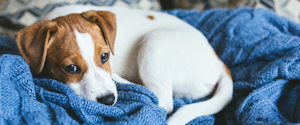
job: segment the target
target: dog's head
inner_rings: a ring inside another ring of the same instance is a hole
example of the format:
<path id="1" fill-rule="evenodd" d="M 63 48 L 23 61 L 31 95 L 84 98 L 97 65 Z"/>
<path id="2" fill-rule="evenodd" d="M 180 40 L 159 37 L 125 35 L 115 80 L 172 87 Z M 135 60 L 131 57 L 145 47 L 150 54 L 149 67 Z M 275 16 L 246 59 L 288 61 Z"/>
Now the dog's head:
<path id="1" fill-rule="evenodd" d="M 116 87 L 111 77 L 111 70 L 109 61 L 111 52 L 114 55 L 114 44 L 116 33 L 116 19 L 113 13 L 105 11 L 89 11 L 81 14 L 72 14 L 51 20 L 40 22 L 19 31 L 15 38 L 20 52 L 22 56 L 36 74 L 45 74 L 57 80 L 67 84 L 76 93 L 86 98 L 109 105 L 115 104 L 117 97 L 117 92 Z"/>

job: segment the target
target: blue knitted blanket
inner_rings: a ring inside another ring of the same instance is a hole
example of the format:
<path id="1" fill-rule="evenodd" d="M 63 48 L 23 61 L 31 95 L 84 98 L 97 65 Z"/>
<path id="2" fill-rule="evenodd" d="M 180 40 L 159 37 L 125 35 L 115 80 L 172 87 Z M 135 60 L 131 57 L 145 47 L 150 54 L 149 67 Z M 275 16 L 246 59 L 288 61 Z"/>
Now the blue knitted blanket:
<path id="1" fill-rule="evenodd" d="M 277 16 L 274 12 L 261 9 L 241 8 L 236 9 L 218 9 L 201 12 L 190 10 L 180 10 L 164 11 L 182 19 L 201 31 L 208 39 L 219 56 L 230 69 L 232 73 L 234 81 L 234 97 L 232 102 L 221 112 L 216 115 L 198 117 L 188 124 L 271 124 L 300 123 L 300 84 L 300 24 L 292 22 L 285 18 Z M 4 54 L 0 58 L 0 124 L 73 124 L 151 124 L 155 125 L 162 124 L 166 124 L 167 113 L 158 106 L 158 99 L 153 93 L 144 87 L 132 84 L 124 84 L 116 82 L 118 93 L 118 102 L 113 106 L 108 106 L 88 100 L 77 95 L 66 85 L 52 79 L 40 78 L 33 78 L 30 70 L 27 64 L 18 54 L 14 48 L 13 41 L 0 36 L 0 54 Z M 199 100 L 193 100 L 186 98 L 174 98 L 174 102 L 175 110 L 182 106 Z"/>

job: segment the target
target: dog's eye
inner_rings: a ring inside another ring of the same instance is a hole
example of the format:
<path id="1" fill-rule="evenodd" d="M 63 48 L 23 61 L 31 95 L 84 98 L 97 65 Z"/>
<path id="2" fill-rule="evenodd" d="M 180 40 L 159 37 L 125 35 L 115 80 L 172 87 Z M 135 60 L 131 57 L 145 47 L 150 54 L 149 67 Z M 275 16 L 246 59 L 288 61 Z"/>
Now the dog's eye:
<path id="1" fill-rule="evenodd" d="M 64 70 L 69 73 L 74 74 L 81 72 L 80 71 L 78 67 L 76 65 L 72 64 L 73 65 L 69 65 L 65 67 L 64 66 Z"/>
<path id="2" fill-rule="evenodd" d="M 109 57 L 109 54 L 107 53 L 103 53 L 101 56 L 101 60 L 103 64 L 108 61 Z"/>

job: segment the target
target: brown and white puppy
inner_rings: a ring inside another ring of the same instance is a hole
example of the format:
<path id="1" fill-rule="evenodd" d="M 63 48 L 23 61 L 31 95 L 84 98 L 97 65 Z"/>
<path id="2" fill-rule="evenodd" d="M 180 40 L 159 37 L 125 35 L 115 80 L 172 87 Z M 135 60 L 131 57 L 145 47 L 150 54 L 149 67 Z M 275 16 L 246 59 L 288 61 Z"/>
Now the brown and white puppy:
<path id="1" fill-rule="evenodd" d="M 21 54 L 36 74 L 44 73 L 57 80 L 67 84 L 78 94 L 89 99 L 111 105 L 116 101 L 117 93 L 115 85 L 111 78 L 111 70 L 108 58 L 111 49 L 113 54 L 113 44 L 115 40 L 116 30 L 115 31 L 116 26 L 115 15 L 108 12 L 98 12 L 95 18 L 91 15 L 87 14 L 73 14 L 63 17 L 61 17 L 51 20 L 40 22 L 19 31 L 16 37 L 16 41 Z M 112 46 L 110 49 L 105 41 L 106 41 Z M 87 46 L 84 44 L 90 44 L 93 46 Z M 78 37 L 78 33 L 83 37 Z"/>
<path id="2" fill-rule="evenodd" d="M 223 109 L 230 101 L 232 97 L 233 84 L 229 70 L 217 56 L 212 48 L 203 34 L 193 27 L 181 20 L 173 16 L 159 12 L 144 10 L 129 9 L 110 7 L 82 6 L 74 5 L 56 9 L 46 17 L 47 21 L 40 22 L 21 30 L 17 35 L 16 41 L 21 54 L 36 74 L 44 73 L 53 78 L 69 85 L 74 92 L 88 99 L 110 105 L 114 104 L 117 99 L 117 94 L 116 87 L 112 79 L 114 73 L 134 83 L 141 84 L 153 91 L 159 99 L 159 106 L 163 107 L 170 114 L 173 109 L 173 97 L 185 97 L 195 99 L 203 98 L 215 92 L 212 98 L 206 101 L 183 106 L 168 119 L 168 124 L 185 124 L 197 117 L 216 113 Z"/>

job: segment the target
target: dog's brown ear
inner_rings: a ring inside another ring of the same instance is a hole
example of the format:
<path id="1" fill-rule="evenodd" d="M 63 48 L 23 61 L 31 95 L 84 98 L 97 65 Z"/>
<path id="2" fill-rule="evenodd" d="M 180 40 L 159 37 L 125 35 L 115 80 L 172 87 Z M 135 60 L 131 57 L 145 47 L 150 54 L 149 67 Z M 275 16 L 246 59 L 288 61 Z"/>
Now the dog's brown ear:
<path id="1" fill-rule="evenodd" d="M 112 54 L 114 54 L 114 44 L 116 36 L 117 26 L 116 17 L 115 19 L 115 14 L 112 13 L 108 11 L 96 11 L 90 10 L 92 11 L 89 11 L 82 13 L 82 16 L 87 20 L 91 22 L 95 23 L 99 26 L 102 31 L 104 36 L 107 41 L 106 41 L 109 46 L 111 50 Z"/>
<path id="2" fill-rule="evenodd" d="M 43 69 L 46 58 L 47 49 L 49 41 L 51 37 L 58 29 L 56 22 L 48 21 L 42 21 L 44 22 L 39 22 L 30 26 L 20 30 L 17 34 L 15 38 L 19 50 L 21 54 L 21 55 L 24 59 L 29 65 L 33 71 L 37 74 L 41 73 Z"/>

